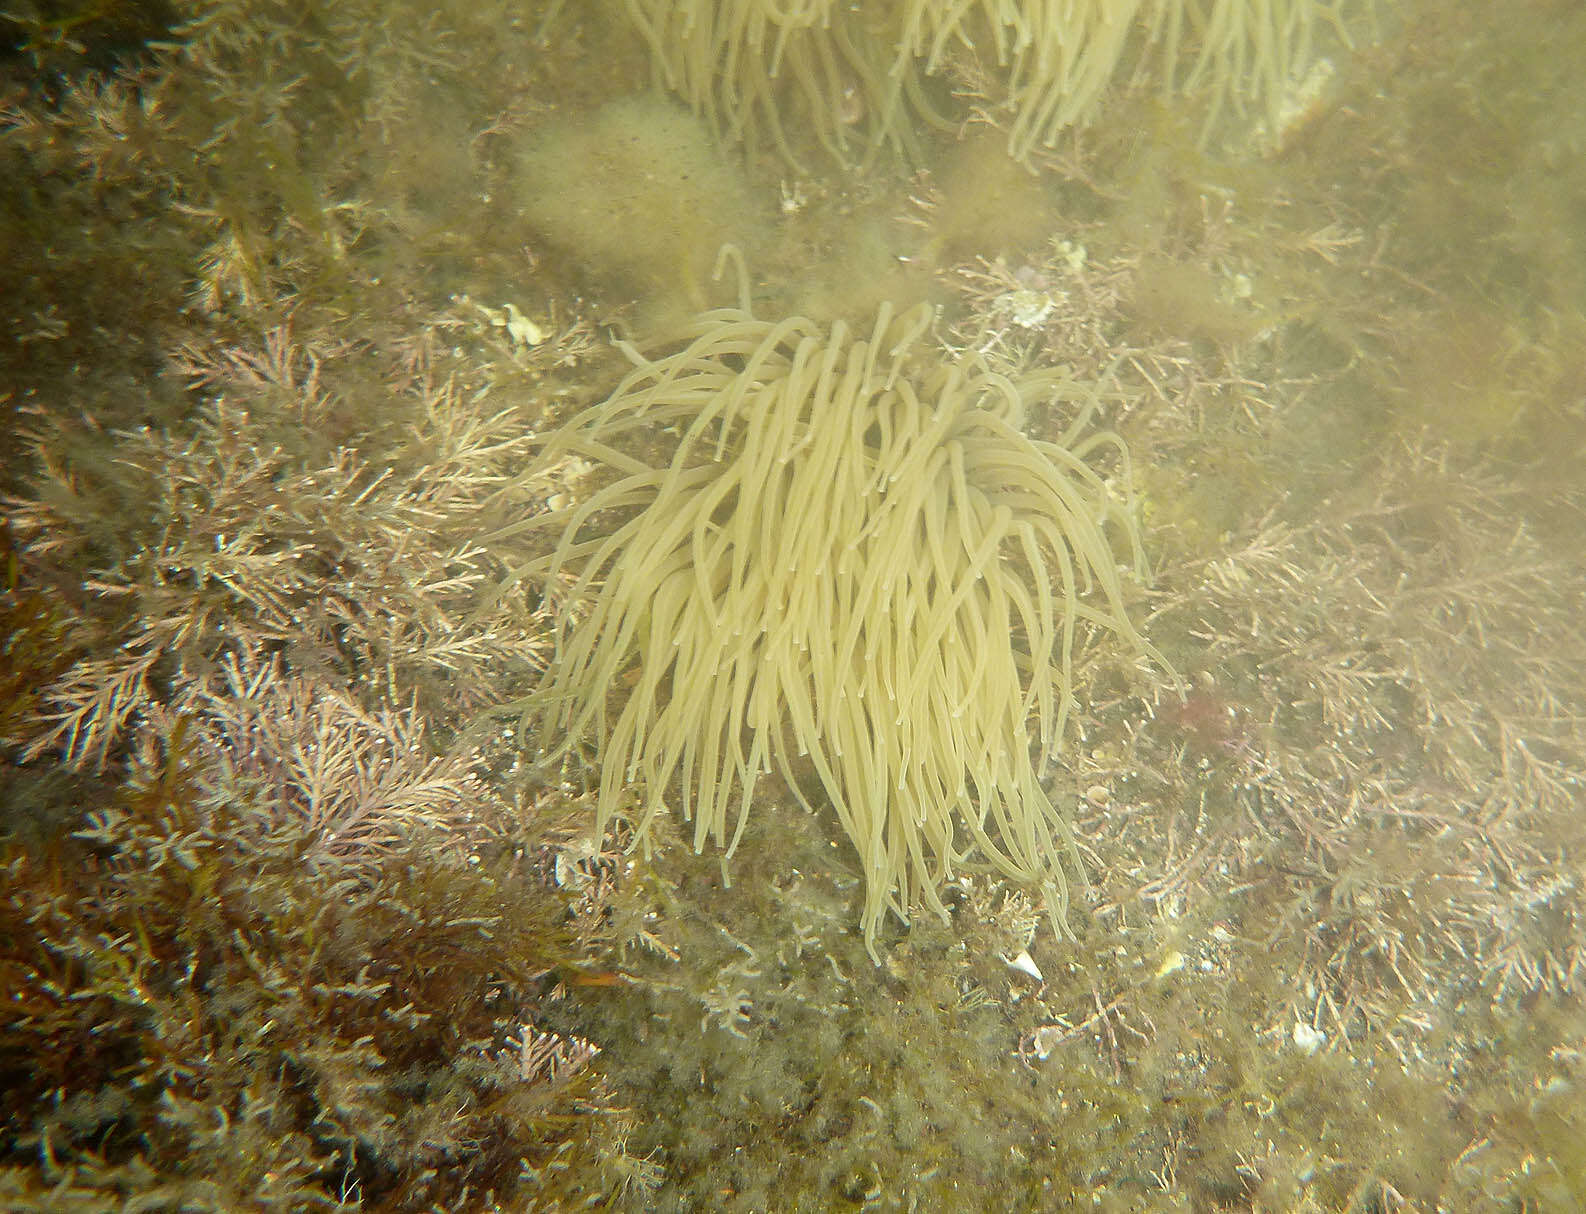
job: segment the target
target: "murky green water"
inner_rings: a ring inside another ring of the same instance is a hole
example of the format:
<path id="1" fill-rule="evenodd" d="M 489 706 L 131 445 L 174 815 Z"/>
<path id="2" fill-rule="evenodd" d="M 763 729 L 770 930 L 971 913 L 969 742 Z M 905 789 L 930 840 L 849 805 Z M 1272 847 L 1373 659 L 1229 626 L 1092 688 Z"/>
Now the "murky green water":
<path id="1" fill-rule="evenodd" d="M 566 1208 L 603 1201 L 628 1209 L 1569 1210 L 1581 1205 L 1582 778 L 1586 778 L 1586 84 L 1586 21 L 1576 3 L 1078 5 L 1056 26 L 1043 3 L 287 5 L 259 2 L 7 15 L 4 248 L 7 564 L 0 674 L 8 874 L 0 934 L 7 983 L 0 1188 L 20 1208 Z M 918 588 L 871 612 L 872 584 L 836 572 L 890 517 L 844 478 L 953 399 L 952 366 L 999 383 L 1062 383 L 1018 419 L 1076 484 L 1055 508 L 1061 536 L 1087 511 L 1122 570 L 1074 577 L 1075 607 L 1013 532 L 975 547 L 1033 494 L 947 443 L 920 493 Z M 882 307 L 935 320 L 867 392 L 916 392 L 925 405 L 864 415 L 829 488 L 733 530 L 760 485 L 817 447 Z M 1041 729 L 1038 608 L 1046 592 L 1073 621 L 1070 714 L 1038 789 L 1053 817 L 989 794 Z M 697 613 L 749 601 L 803 645 L 732 639 Z M 951 723 L 996 685 L 1014 699 L 1004 751 Z M 781 550 L 843 520 L 855 529 L 828 564 L 777 575 Z M 736 790 L 717 804 L 733 856 L 683 818 L 707 780 Z M 705 501 L 680 495 L 741 457 L 757 470 Z M 1045 904 L 1029 856 L 1070 875 L 1067 910 Z M 647 403 L 600 429 L 579 415 L 617 391 Z M 571 713 L 543 698 L 564 668 L 587 672 Z M 862 639 L 822 665 L 820 620 Z M 785 447 L 743 437 L 760 417 L 786 418 Z M 723 244 L 738 248 L 748 283 L 713 276 Z M 742 421 L 691 430 L 725 393 Z M 839 814 L 832 788 L 873 790 Z"/>

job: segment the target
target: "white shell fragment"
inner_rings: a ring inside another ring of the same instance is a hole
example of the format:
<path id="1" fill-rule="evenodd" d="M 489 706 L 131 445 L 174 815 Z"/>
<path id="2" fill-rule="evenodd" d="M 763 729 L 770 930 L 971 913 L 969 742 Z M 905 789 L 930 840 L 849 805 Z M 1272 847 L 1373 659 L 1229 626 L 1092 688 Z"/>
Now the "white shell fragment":
<path id="1" fill-rule="evenodd" d="M 1326 1043 L 1326 1033 L 1301 1021 L 1296 1021 L 1292 1030 L 1292 1039 L 1295 1045 L 1303 1054 L 1310 1055 L 1315 1053 Z"/>
<path id="2" fill-rule="evenodd" d="M 1033 329 L 1042 326 L 1056 306 L 1056 301 L 1048 294 L 1028 289 L 1019 289 L 1002 294 L 994 302 L 995 309 L 1009 315 L 1013 324 L 1022 328 Z"/>
<path id="3" fill-rule="evenodd" d="M 558 851 L 554 860 L 553 878 L 558 886 L 581 892 L 589 883 L 591 878 L 588 873 L 578 867 L 575 861 L 571 859 L 564 853 Z"/>
<path id="4" fill-rule="evenodd" d="M 508 302 L 504 306 L 506 318 L 503 326 L 513 344 L 517 345 L 534 346 L 543 341 L 545 336 L 544 331 L 530 319 L 522 315 L 512 303 Z"/>
<path id="5" fill-rule="evenodd" d="M 1085 245 L 1067 238 L 1063 238 L 1054 242 L 1054 247 L 1065 263 L 1070 273 L 1078 274 L 1084 267 L 1087 261 L 1088 253 Z"/>
<path id="6" fill-rule="evenodd" d="M 1004 958 L 1005 963 L 1012 969 L 1024 973 L 1039 983 L 1044 983 L 1044 977 L 1026 949 L 1013 958 Z"/>
<path id="7" fill-rule="evenodd" d="M 546 335 L 543 329 L 530 319 L 522 314 L 515 304 L 507 302 L 499 309 L 480 304 L 462 296 L 461 301 L 471 303 L 491 325 L 504 330 L 512 347 L 533 347 L 545 340 Z"/>

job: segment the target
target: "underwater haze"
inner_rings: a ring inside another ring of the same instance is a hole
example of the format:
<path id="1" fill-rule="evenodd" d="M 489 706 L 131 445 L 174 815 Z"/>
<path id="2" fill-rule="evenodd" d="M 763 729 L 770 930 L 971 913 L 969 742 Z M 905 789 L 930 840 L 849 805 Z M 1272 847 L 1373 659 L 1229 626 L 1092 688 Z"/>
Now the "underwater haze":
<path id="1" fill-rule="evenodd" d="M 0 409 L 0 1208 L 21 1211 L 1569 1211 L 1586 1199 L 1586 78 L 1586 10 L 1572 0 L 480 0 L 61 0 L 0 14 Z"/>

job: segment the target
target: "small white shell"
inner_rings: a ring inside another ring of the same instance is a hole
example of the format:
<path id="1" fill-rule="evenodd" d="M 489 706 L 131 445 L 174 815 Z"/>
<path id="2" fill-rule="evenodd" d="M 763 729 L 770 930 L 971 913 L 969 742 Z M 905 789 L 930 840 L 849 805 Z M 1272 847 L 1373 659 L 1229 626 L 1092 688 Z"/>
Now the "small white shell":
<path id="1" fill-rule="evenodd" d="M 537 345 L 545 339 L 545 332 L 530 319 L 522 315 L 513 303 L 508 302 L 504 306 L 506 317 L 503 326 L 506 330 L 511 341 L 515 344 L 531 347 Z"/>
<path id="2" fill-rule="evenodd" d="M 1296 1021 L 1292 1030 L 1292 1039 L 1297 1048 L 1304 1054 L 1309 1055 L 1316 1053 L 1326 1042 L 1326 1033 L 1301 1021 Z"/>
<path id="3" fill-rule="evenodd" d="M 582 891 L 590 882 L 590 875 L 576 866 L 576 862 L 563 853 L 558 851 L 554 860 L 553 878 L 558 886 L 575 891 Z"/>
<path id="4" fill-rule="evenodd" d="M 1021 952 L 1014 958 L 1004 958 L 1005 963 L 1012 969 L 1024 973 L 1039 983 L 1045 982 L 1043 976 L 1027 950 Z"/>

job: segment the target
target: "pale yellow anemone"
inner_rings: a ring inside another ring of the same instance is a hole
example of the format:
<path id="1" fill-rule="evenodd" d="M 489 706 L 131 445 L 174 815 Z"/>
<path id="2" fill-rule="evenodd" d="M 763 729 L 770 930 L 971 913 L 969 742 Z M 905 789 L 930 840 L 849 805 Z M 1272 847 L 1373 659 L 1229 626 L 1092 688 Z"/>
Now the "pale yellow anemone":
<path id="1" fill-rule="evenodd" d="M 1080 633 L 1106 632 L 1137 652 L 1154 653 L 1126 618 L 1117 544 L 1137 571 L 1143 565 L 1132 505 L 1092 464 L 1103 457 L 1128 485 L 1126 452 L 1111 432 L 1085 434 L 1098 392 L 1051 370 L 1010 379 L 973 357 L 943 361 L 924 338 L 933 318 L 923 305 L 899 316 L 884 305 L 865 335 L 798 317 L 770 322 L 737 307 L 702 314 L 679 350 L 652 360 L 630 350 L 635 367 L 608 398 L 547 436 L 534 474 L 574 454 L 609 470 L 604 484 L 581 501 L 507 527 L 495 542 L 548 530 L 553 549 L 513 570 L 503 589 L 541 577 L 572 584 L 556 635 L 556 656 L 537 692 L 515 708 L 538 720 L 543 749 L 554 760 L 592 734 L 603 751 L 597 828 L 603 831 L 636 786 L 638 840 L 667 812 L 692 822 L 694 846 L 737 847 L 762 774 L 775 770 L 809 810 L 828 803 L 855 847 L 865 880 L 862 928 L 871 951 L 887 908 L 905 918 L 917 903 L 946 914 L 937 891 L 965 864 L 989 869 L 1041 891 L 1057 924 L 1064 921 L 1072 828 L 1041 783 L 1071 710 L 1073 658 Z M 1037 441 L 1024 431 L 1030 406 L 1054 401 L 1071 410 L 1072 424 L 1059 441 Z M 635 453 L 667 434 L 671 453 L 657 462 Z"/>
<path id="2" fill-rule="evenodd" d="M 625 0 L 627 12 L 650 46 L 658 81 L 686 99 L 729 142 L 772 147 L 797 164 L 794 131 L 807 128 L 838 161 L 866 161 L 886 147 L 915 157 L 920 126 L 951 127 L 967 114 L 949 95 L 968 76 L 987 91 L 979 106 L 1007 127 L 1010 153 L 1022 160 L 1096 114 L 1108 90 L 1132 69 L 1178 101 L 1200 107 L 1206 130 L 1230 112 L 1247 113 L 1275 131 L 1302 80 L 1319 57 L 1319 35 L 1347 45 L 1359 14 L 1372 8 L 1372 0 L 872 0 Z"/>

